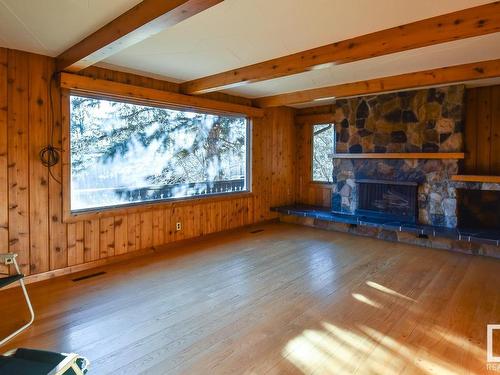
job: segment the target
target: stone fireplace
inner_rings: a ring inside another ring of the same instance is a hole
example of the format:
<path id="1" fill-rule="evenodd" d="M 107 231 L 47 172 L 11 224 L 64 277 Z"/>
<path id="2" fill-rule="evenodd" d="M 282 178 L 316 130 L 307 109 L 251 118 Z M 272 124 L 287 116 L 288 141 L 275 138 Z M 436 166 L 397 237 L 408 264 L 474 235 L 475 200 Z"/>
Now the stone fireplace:
<path id="1" fill-rule="evenodd" d="M 404 159 L 404 152 L 461 152 L 463 148 L 463 116 L 464 86 L 445 87 L 340 100 L 336 103 L 336 153 L 380 153 L 397 152 L 403 155 L 401 159 L 380 159 L 333 158 L 332 212 L 336 214 L 359 216 L 368 216 L 437 227 L 468 229 L 491 229 L 500 230 L 500 188 L 498 184 L 462 183 L 452 181 L 452 176 L 458 174 L 460 161 L 455 159 Z M 395 205 L 401 205 L 402 201 L 397 202 L 398 198 L 410 199 L 410 194 L 403 189 L 411 185 L 416 192 L 416 199 L 412 201 L 416 206 L 410 210 L 392 209 L 387 199 L 396 199 Z M 371 193 L 368 186 L 378 184 Z"/>
<path id="2" fill-rule="evenodd" d="M 409 183 L 417 185 L 417 223 L 452 228 L 457 227 L 456 204 L 456 190 L 451 180 L 451 176 L 458 173 L 458 162 L 454 160 L 408 160 L 342 159 L 336 159 L 334 163 L 334 185 L 332 191 L 332 211 L 341 214 L 356 215 L 359 201 L 359 193 L 356 180 L 380 180 L 397 183 Z"/>
<path id="3" fill-rule="evenodd" d="M 462 161 L 444 155 L 439 158 L 405 158 L 405 153 L 463 153 L 464 86 L 452 86 L 337 100 L 335 107 L 335 148 L 333 158 L 331 208 L 302 205 L 275 207 L 285 221 L 337 231 L 436 248 L 500 257 L 500 184 L 456 181 L 452 178 L 460 172 Z M 388 159 L 383 155 L 353 155 L 358 153 L 370 154 L 399 153 Z"/>
<path id="4" fill-rule="evenodd" d="M 445 87 L 386 94 L 336 101 L 336 153 L 441 152 L 461 152 L 463 148 L 463 119 L 464 87 L 460 85 Z M 451 182 L 451 176 L 458 173 L 458 160 L 392 159 L 333 159 L 332 211 L 337 213 L 355 215 L 359 212 L 359 188 L 356 181 L 376 180 L 396 184 L 409 184 L 417 186 L 416 223 L 453 228 L 457 226 L 456 200 L 456 191 Z"/>

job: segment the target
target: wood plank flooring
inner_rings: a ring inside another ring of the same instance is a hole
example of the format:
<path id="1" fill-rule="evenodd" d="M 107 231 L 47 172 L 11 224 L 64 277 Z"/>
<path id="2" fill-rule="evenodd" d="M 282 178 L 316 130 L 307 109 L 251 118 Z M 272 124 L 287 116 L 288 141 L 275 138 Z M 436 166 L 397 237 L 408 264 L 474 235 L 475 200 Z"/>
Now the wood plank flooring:
<path id="1" fill-rule="evenodd" d="M 487 374 L 486 361 L 486 323 L 500 323 L 500 261 L 496 260 L 410 246 L 287 224 L 274 223 L 212 236 L 187 245 L 162 251 L 144 258 L 84 272 L 80 276 L 102 271 L 106 274 L 74 282 L 75 274 L 27 286 L 37 315 L 34 326 L 0 349 L 1 353 L 15 347 L 32 347 L 83 354 L 92 361 L 92 374 L 429 374 Z M 0 334 L 5 334 L 21 323 L 26 315 L 19 288 L 0 292 Z M 257 228 L 264 231 L 250 233 Z"/>

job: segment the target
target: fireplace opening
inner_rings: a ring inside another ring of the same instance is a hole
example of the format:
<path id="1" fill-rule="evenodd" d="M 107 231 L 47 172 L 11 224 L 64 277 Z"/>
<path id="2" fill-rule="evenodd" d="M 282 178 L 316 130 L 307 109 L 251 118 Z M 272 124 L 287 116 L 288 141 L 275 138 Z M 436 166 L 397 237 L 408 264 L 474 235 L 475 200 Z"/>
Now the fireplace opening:
<path id="1" fill-rule="evenodd" d="M 418 184 L 413 182 L 400 182 L 380 180 L 357 180 L 358 188 L 358 204 L 356 214 L 360 216 L 395 220 L 408 223 L 416 223 L 417 219 L 417 192 Z"/>
<path id="2" fill-rule="evenodd" d="M 457 189 L 457 207 L 458 227 L 462 229 L 489 229 L 500 230 L 500 191 L 473 190 L 465 189 Z"/>

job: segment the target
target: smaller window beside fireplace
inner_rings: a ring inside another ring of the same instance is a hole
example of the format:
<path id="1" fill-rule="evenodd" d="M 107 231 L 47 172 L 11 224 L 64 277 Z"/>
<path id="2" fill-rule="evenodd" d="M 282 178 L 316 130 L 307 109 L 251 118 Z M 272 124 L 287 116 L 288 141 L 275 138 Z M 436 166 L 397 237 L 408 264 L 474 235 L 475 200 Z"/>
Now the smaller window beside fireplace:
<path id="1" fill-rule="evenodd" d="M 413 182 L 402 182 L 379 180 L 357 180 L 358 190 L 358 202 L 356 211 L 356 215 L 390 220 L 394 220 L 406 223 L 417 223 L 417 194 L 418 184 Z"/>
<path id="2" fill-rule="evenodd" d="M 332 183 L 333 175 L 333 164 L 330 155 L 335 152 L 335 128 L 334 124 L 315 124 L 312 128 L 312 174 L 311 172 L 313 182 L 328 183 Z"/>

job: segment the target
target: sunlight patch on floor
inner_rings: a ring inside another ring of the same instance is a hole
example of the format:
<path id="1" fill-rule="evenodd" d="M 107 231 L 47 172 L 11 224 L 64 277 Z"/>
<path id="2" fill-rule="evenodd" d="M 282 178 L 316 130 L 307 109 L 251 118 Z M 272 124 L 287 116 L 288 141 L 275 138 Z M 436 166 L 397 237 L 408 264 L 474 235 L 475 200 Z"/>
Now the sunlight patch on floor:
<path id="1" fill-rule="evenodd" d="M 343 328 L 328 322 L 321 322 L 322 329 L 306 329 L 298 336 L 289 341 L 282 351 L 282 356 L 305 374 L 361 374 L 394 375 L 402 372 L 413 373 L 449 375 L 462 373 L 462 368 L 452 362 L 451 358 L 436 356 L 433 352 L 433 344 L 439 341 L 442 337 L 454 345 L 459 352 L 463 350 L 465 345 L 470 344 L 466 338 L 458 336 L 441 328 L 427 330 L 417 328 L 417 333 L 428 336 L 425 341 L 429 342 L 429 347 L 413 346 L 408 342 L 396 340 L 385 332 L 381 332 L 364 324 L 356 324 L 349 328 Z M 484 355 L 484 351 L 476 347 L 473 354 Z"/>
<path id="2" fill-rule="evenodd" d="M 335 374 L 337 369 L 345 365 L 343 358 L 348 356 L 349 352 L 338 345 L 339 343 L 334 340 L 328 342 L 324 342 L 326 335 L 319 331 L 305 330 L 302 335 L 295 338 L 288 342 L 282 352 L 283 356 L 289 360 L 299 369 L 305 374 L 308 374 L 317 371 L 324 374 Z M 331 349 L 338 348 L 334 354 Z"/>
<path id="3" fill-rule="evenodd" d="M 380 303 L 376 302 L 365 296 L 361 294 L 357 293 L 353 293 L 352 296 L 358 301 L 369 305 L 375 308 L 377 308 L 379 309 L 383 307 Z"/>
<path id="4" fill-rule="evenodd" d="M 384 286 L 372 281 L 367 281 L 366 284 L 371 287 L 385 293 L 402 298 L 408 301 L 416 302 L 415 300 L 402 294 Z"/>
<path id="5" fill-rule="evenodd" d="M 391 361 L 395 358 L 399 358 L 404 364 L 404 368 L 415 368 L 414 372 L 418 370 L 423 373 L 427 374 L 453 375 L 461 373 L 462 369 L 454 364 L 437 357 L 432 354 L 432 343 L 437 340 L 435 330 L 426 331 L 424 334 L 428 336 L 429 348 L 425 348 L 421 346 L 417 347 L 410 347 L 404 343 L 397 341 L 385 334 L 365 325 L 360 325 L 360 330 L 380 343 L 375 353 L 368 360 L 371 362 L 378 362 L 380 358 L 385 357 L 387 361 Z"/>
<path id="6" fill-rule="evenodd" d="M 471 353 L 474 357 L 479 358 L 486 358 L 486 348 L 482 348 L 472 342 L 472 341 L 465 337 L 457 335 L 452 332 L 445 330 L 441 328 L 436 328 L 436 330 L 441 337 L 450 343 L 458 347 L 463 348 Z"/>

